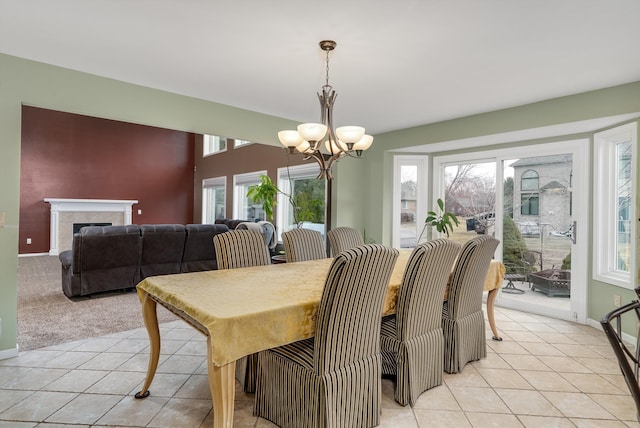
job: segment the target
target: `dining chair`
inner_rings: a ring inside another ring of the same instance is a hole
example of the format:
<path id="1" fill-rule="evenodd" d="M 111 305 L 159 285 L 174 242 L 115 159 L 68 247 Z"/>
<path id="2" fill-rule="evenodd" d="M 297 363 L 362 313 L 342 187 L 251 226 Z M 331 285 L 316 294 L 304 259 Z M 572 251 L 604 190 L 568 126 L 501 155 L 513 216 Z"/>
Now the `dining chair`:
<path id="1" fill-rule="evenodd" d="M 215 235 L 213 239 L 218 267 L 218 269 L 231 269 L 267 265 L 271 264 L 270 255 L 266 244 L 263 235 L 259 232 L 252 230 L 230 230 L 230 231 Z M 248 392 L 255 392 L 255 380 L 257 361 L 257 354 L 252 354 L 241 359 L 236 362 L 236 378 L 240 381 L 243 391 Z"/>
<path id="2" fill-rule="evenodd" d="M 317 314 L 314 337 L 276 348 L 260 352 L 254 408 L 254 414 L 267 419 L 282 427 L 370 427 L 378 425 L 381 412 L 381 382 L 380 319 L 389 280 L 398 256 L 398 250 L 375 244 L 368 244 L 344 251 L 334 258 L 329 269 Z"/>
<path id="3" fill-rule="evenodd" d="M 332 229 L 327 232 L 327 238 L 329 242 L 329 246 L 334 257 L 345 250 L 365 244 L 364 241 L 358 231 L 350 227 L 337 227 L 339 228 Z"/>
<path id="4" fill-rule="evenodd" d="M 310 229 L 296 228 L 282 233 L 282 239 L 287 262 L 296 262 L 319 259 L 326 258 L 327 255 L 321 232 Z"/>
<path id="5" fill-rule="evenodd" d="M 269 251 L 262 234 L 253 230 L 230 230 L 230 231 L 216 235 L 213 238 L 216 257 L 218 265 L 218 269 L 228 269 L 266 265 L 271 263 Z"/>
<path id="6" fill-rule="evenodd" d="M 484 314 L 482 310 L 482 297 L 484 282 L 492 258 L 499 241 L 489 235 L 483 235 L 472 238 L 463 245 L 450 277 L 450 282 L 448 290 L 448 299 L 444 302 L 442 310 L 442 323 L 445 345 L 444 371 L 448 373 L 456 373 L 461 372 L 467 362 L 477 360 L 486 357 L 486 346 Z"/>
<path id="7" fill-rule="evenodd" d="M 396 314 L 383 317 L 381 329 L 382 374 L 396 376 L 395 401 L 404 406 L 408 404 L 414 405 L 419 396 L 425 391 L 435 386 L 442 384 L 444 356 L 444 339 L 442 325 L 441 309 L 444 295 L 450 273 L 461 246 L 456 242 L 446 239 L 438 239 L 421 244 L 414 248 L 409 258 L 398 293 Z"/>

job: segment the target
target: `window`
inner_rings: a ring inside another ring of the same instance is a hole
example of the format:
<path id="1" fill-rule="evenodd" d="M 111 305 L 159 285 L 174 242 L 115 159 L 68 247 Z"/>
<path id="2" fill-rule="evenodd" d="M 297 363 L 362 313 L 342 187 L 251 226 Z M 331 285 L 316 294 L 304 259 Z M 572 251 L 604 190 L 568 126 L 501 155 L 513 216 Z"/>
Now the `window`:
<path id="1" fill-rule="evenodd" d="M 246 140 L 235 139 L 233 140 L 234 148 L 236 148 L 250 144 L 252 144 L 252 141 Z"/>
<path id="2" fill-rule="evenodd" d="M 521 193 L 521 215 L 535 215 L 535 216 L 539 215 L 539 195 L 536 193 Z"/>
<path id="3" fill-rule="evenodd" d="M 521 191 L 535 191 L 539 189 L 539 176 L 537 172 L 532 170 L 528 170 L 522 173 L 521 180 Z"/>
<path id="4" fill-rule="evenodd" d="M 392 245 L 396 248 L 414 248 L 421 235 L 426 239 L 424 220 L 427 216 L 426 201 L 428 194 L 427 186 L 428 182 L 428 156 L 415 156 L 395 155 L 394 160 L 394 168 L 392 230 Z"/>
<path id="5" fill-rule="evenodd" d="M 594 180 L 594 279 L 629 288 L 634 287 L 635 257 L 636 250 L 634 239 L 636 235 L 634 218 L 636 217 L 633 201 L 636 173 L 633 166 L 637 164 L 637 123 L 631 123 L 596 134 L 594 143 L 595 153 Z"/>
<path id="6" fill-rule="evenodd" d="M 226 151 L 227 143 L 227 138 L 213 135 L 204 134 L 203 137 L 203 156 L 207 156 L 213 154 Z"/>
<path id="7" fill-rule="evenodd" d="M 242 219 L 253 222 L 254 221 L 266 220 L 261 204 L 257 204 L 247 197 L 248 188 L 252 185 L 259 184 L 260 182 L 259 175 L 267 175 L 267 171 L 259 171 L 250 173 L 234 175 L 234 199 L 233 218 L 238 219 Z"/>
<path id="8" fill-rule="evenodd" d="M 211 224 L 215 223 L 215 219 L 224 218 L 226 217 L 226 206 L 225 202 L 226 192 L 226 177 L 219 177 L 215 178 L 203 179 L 202 184 L 203 191 L 202 204 L 203 211 L 202 216 L 202 224 Z"/>
<path id="9" fill-rule="evenodd" d="M 326 183 L 324 179 L 318 179 L 319 168 L 316 162 L 310 164 L 278 169 L 278 187 L 282 192 L 278 198 L 278 232 L 290 230 L 298 225 L 304 228 L 308 228 L 320 231 L 324 237 L 325 228 L 324 223 L 325 197 Z"/>

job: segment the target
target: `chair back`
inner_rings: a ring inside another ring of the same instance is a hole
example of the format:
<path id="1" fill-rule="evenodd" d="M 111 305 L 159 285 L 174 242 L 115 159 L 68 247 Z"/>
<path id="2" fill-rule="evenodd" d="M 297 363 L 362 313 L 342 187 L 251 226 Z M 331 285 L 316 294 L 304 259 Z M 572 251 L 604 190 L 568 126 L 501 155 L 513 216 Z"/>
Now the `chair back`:
<path id="1" fill-rule="evenodd" d="M 475 312 L 482 310 L 482 296 L 485 278 L 489 268 L 491 260 L 499 243 L 497 239 L 487 235 L 483 235 L 472 238 L 463 245 L 451 275 L 448 298 L 448 310 L 450 319 L 456 320 Z"/>
<path id="2" fill-rule="evenodd" d="M 632 302 L 615 309 L 604 316 L 600 322 L 607 337 L 618 362 L 621 371 L 636 407 L 636 419 L 640 422 L 640 387 L 638 382 L 638 378 L 640 365 L 639 357 L 640 353 L 640 343 L 636 343 L 635 349 L 629 349 L 629 347 L 624 341 L 622 335 L 622 317 L 632 313 L 636 316 L 629 317 L 624 321 L 630 324 L 634 321 L 636 326 L 640 321 L 640 303 L 637 299 Z M 636 288 L 635 292 L 640 297 L 640 288 Z"/>
<path id="3" fill-rule="evenodd" d="M 282 238 L 287 262 L 296 262 L 326 258 L 327 256 L 321 233 L 310 229 L 296 228 L 282 233 Z"/>
<path id="4" fill-rule="evenodd" d="M 337 227 L 339 228 L 332 229 L 327 232 L 327 238 L 329 242 L 332 253 L 335 256 L 348 249 L 363 245 L 364 241 L 361 235 L 355 229 L 348 227 Z"/>
<path id="5" fill-rule="evenodd" d="M 442 326 L 442 304 L 447 283 L 453 266 L 461 247 L 459 243 L 446 239 L 436 239 L 419 245 L 412 251 L 403 275 L 403 279 L 398 294 L 396 314 L 397 336 L 398 340 L 405 341 L 417 336 L 422 335 Z"/>
<path id="6" fill-rule="evenodd" d="M 314 367 L 319 375 L 334 371 L 353 362 L 367 358 L 380 358 L 380 330 L 383 305 L 391 274 L 398 256 L 398 250 L 377 244 L 361 246 L 342 252 L 334 259 L 328 273 L 317 315 L 314 354 Z"/>
<path id="7" fill-rule="evenodd" d="M 231 230 L 224 233 L 218 234 L 213 237 L 218 269 L 231 269 L 256 266 L 267 265 L 271 263 L 270 255 L 263 236 L 261 233 L 253 230 Z"/>

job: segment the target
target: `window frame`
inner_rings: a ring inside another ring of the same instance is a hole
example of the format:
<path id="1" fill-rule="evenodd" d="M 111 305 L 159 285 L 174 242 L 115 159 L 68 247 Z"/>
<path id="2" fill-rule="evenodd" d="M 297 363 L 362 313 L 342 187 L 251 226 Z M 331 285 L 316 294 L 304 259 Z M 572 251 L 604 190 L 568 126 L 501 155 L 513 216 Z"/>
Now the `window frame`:
<path id="1" fill-rule="evenodd" d="M 629 289 L 634 289 L 636 278 L 636 255 L 637 251 L 636 240 L 636 221 L 630 221 L 630 265 L 627 272 L 617 269 L 618 227 L 618 163 L 617 150 L 619 144 L 631 143 L 631 150 L 630 195 L 636 195 L 637 159 L 637 142 L 638 122 L 633 122 L 594 134 L 594 162 L 593 187 L 594 191 L 593 206 L 594 219 L 593 226 L 593 279 L 610 284 Z M 637 218 L 635 202 L 629 205 L 629 219 Z"/>
<path id="2" fill-rule="evenodd" d="M 228 148 L 229 144 L 228 138 L 216 135 L 210 134 L 203 134 L 203 157 L 207 157 L 213 155 L 226 152 Z M 216 144 L 210 141 L 213 139 L 218 139 L 218 150 L 215 149 Z M 224 138 L 225 142 L 223 150 L 219 148 L 220 143 Z"/>
<path id="3" fill-rule="evenodd" d="M 226 194 L 227 196 L 226 176 L 207 178 L 202 180 L 202 223 L 207 224 L 210 217 L 209 215 L 212 204 L 210 202 L 211 197 L 209 194 L 209 189 L 218 189 L 223 188 L 225 195 L 223 206 L 224 216 L 226 216 Z M 216 205 L 214 199 L 213 203 L 214 211 L 212 219 L 214 223 L 216 218 L 215 211 L 218 207 Z"/>
<path id="4" fill-rule="evenodd" d="M 538 192 L 525 191 L 520 193 L 520 216 L 540 216 L 540 196 Z M 532 198 L 536 200 L 536 212 L 534 213 L 531 212 L 531 202 Z M 523 212 L 523 208 L 528 207 L 528 213 Z M 524 202 L 526 198 L 526 203 Z"/>
<path id="5" fill-rule="evenodd" d="M 278 242 L 282 241 L 281 236 L 282 232 L 287 230 L 292 221 L 289 217 L 289 204 L 288 196 L 291 191 L 291 186 L 290 179 L 298 179 L 317 178 L 320 172 L 319 165 L 315 162 L 293 166 L 278 168 L 277 172 L 278 188 L 282 191 L 278 194 L 277 205 L 277 223 L 276 227 L 278 231 Z M 326 203 L 326 181 L 325 183 L 325 205 Z M 324 232 L 320 232 L 322 233 L 324 238 Z"/>
<path id="6" fill-rule="evenodd" d="M 530 192 L 534 192 L 539 190 L 539 173 L 532 169 L 528 169 L 521 174 L 520 179 L 520 188 L 522 193 Z M 524 183 L 533 183 L 535 178 L 535 186 L 524 186 Z M 535 174 L 535 177 L 532 175 Z"/>
<path id="7" fill-rule="evenodd" d="M 244 204 L 247 199 L 246 193 L 241 195 L 238 188 L 241 187 L 260 183 L 259 175 L 268 175 L 266 170 L 261 170 L 247 173 L 237 174 L 233 175 L 233 219 L 249 219 L 243 214 L 245 206 Z"/>
<path id="8" fill-rule="evenodd" d="M 235 149 L 248 146 L 249 145 L 254 144 L 254 142 L 249 140 L 237 139 L 234 138 L 233 141 L 233 148 Z"/>

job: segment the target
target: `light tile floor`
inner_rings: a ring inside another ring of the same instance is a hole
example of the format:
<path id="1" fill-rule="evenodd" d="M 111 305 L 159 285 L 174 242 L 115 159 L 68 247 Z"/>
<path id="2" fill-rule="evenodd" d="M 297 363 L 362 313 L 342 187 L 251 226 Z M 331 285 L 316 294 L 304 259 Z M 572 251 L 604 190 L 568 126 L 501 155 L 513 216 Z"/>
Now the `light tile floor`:
<path id="1" fill-rule="evenodd" d="M 393 382 L 384 379 L 381 427 L 639 427 L 635 408 L 604 334 L 595 328 L 502 308 L 496 308 L 496 322 L 504 340 L 500 342 L 488 340 L 488 358 L 467 365 L 462 373 L 444 376 L 444 384 L 424 393 L 413 408 L 399 406 L 393 401 Z M 14 358 L 0 361 L 0 427 L 80 427 L 97 426 L 142 427 L 212 427 L 212 408 L 206 370 L 206 339 L 184 322 L 176 321 L 161 325 L 162 350 L 159 367 L 151 388 L 151 396 L 144 400 L 135 400 L 132 395 L 139 390 L 145 377 L 148 360 L 148 340 L 146 330 L 140 329 L 25 352 Z M 235 427 L 274 427 L 272 423 L 252 416 L 253 395 L 236 392 Z"/>

